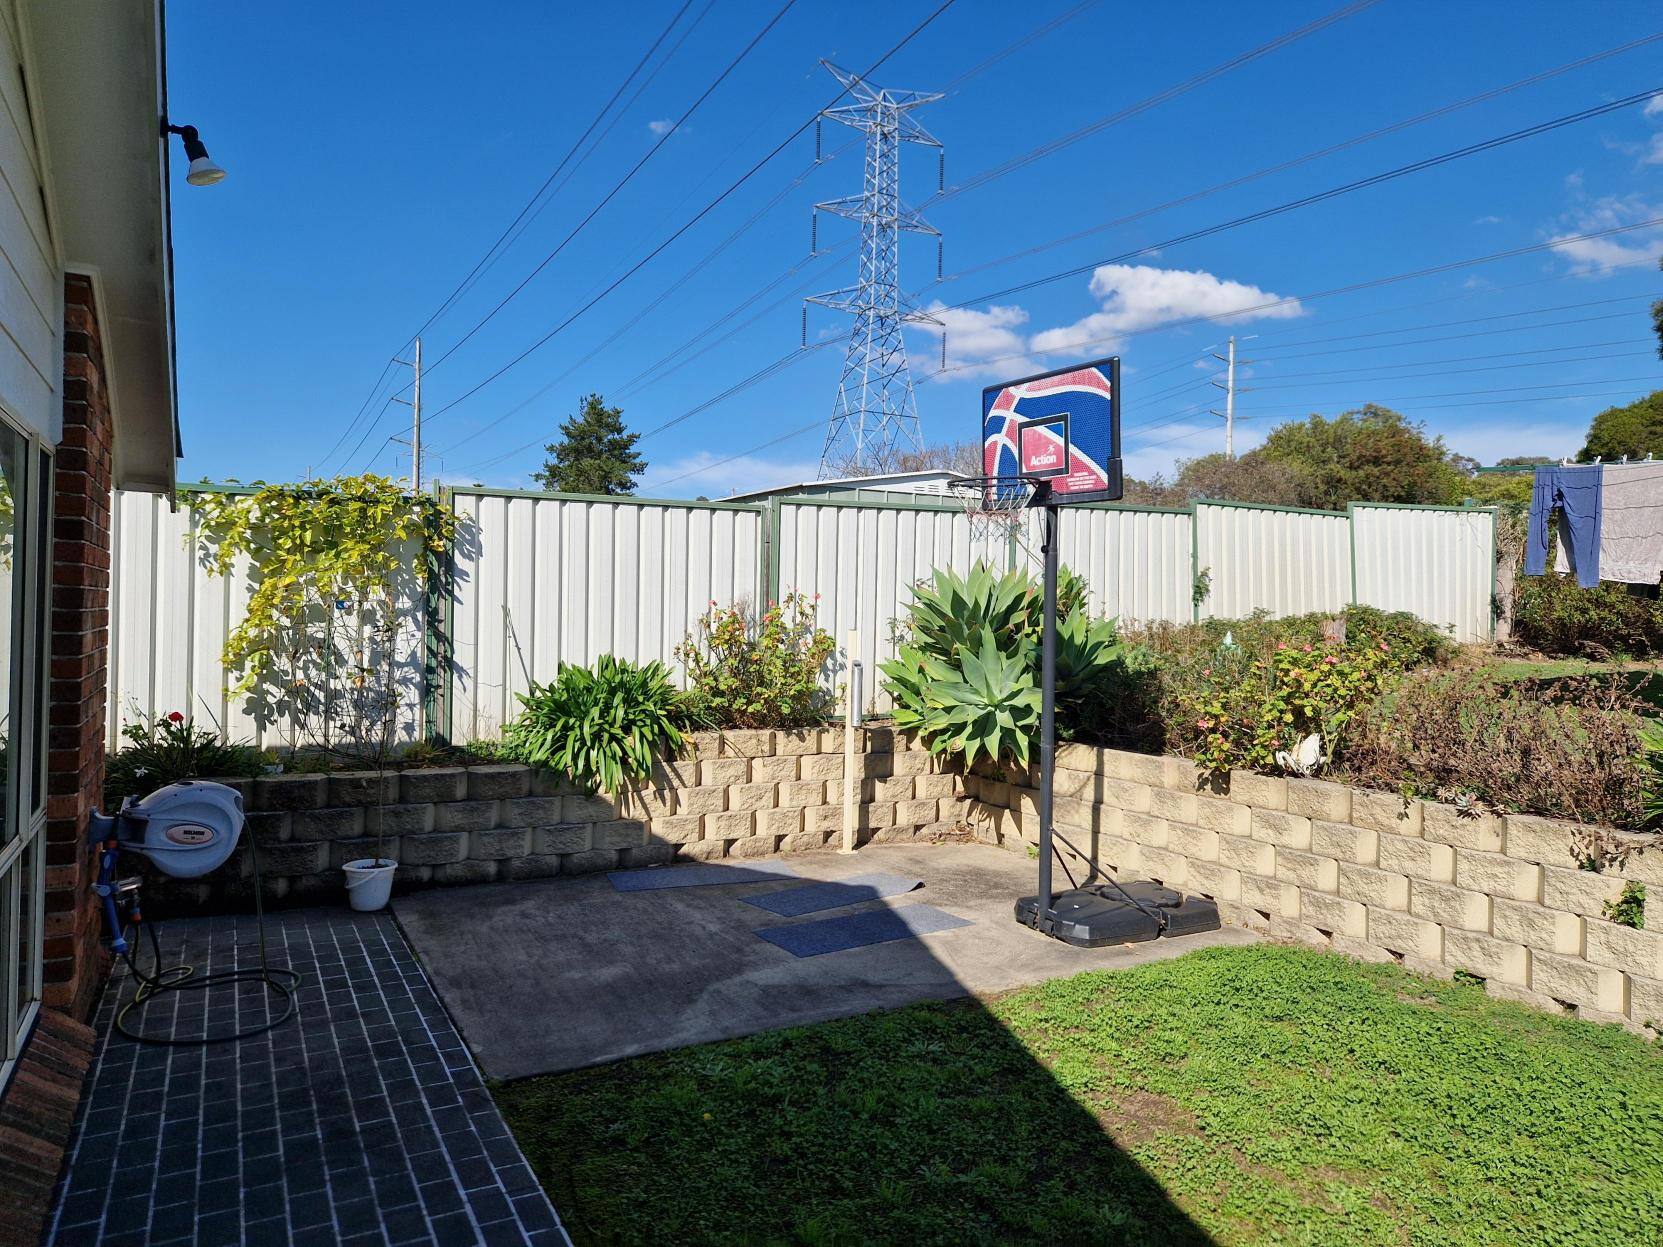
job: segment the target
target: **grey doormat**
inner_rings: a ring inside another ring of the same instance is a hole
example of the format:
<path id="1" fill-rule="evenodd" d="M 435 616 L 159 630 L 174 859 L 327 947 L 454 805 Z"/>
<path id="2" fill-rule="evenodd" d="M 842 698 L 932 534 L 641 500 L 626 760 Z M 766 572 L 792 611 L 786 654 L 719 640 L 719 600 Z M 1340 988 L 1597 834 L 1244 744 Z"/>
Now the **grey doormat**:
<path id="1" fill-rule="evenodd" d="M 920 935 L 972 925 L 969 921 L 924 904 L 914 904 L 891 909 L 883 909 L 802 923 L 757 929 L 756 935 L 801 959 L 870 945 L 910 939 Z"/>
<path id="2" fill-rule="evenodd" d="M 817 883 L 741 898 L 746 903 L 784 917 L 794 917 L 907 893 L 923 886 L 923 879 L 884 873 L 872 873 L 853 876 L 840 880 Z"/>
<path id="3" fill-rule="evenodd" d="M 608 872 L 608 878 L 615 890 L 621 892 L 654 891 L 677 888 L 755 882 L 777 882 L 781 880 L 798 878 L 796 872 L 784 866 L 734 866 L 706 863 Z"/>

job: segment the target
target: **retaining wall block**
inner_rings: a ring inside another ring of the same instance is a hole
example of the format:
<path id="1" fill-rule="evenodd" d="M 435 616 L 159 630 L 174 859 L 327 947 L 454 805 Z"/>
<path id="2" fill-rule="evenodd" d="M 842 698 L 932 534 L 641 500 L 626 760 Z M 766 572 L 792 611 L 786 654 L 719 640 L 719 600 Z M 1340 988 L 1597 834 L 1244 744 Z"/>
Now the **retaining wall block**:
<path id="1" fill-rule="evenodd" d="M 1621 895 L 1623 879 L 1587 871 L 1543 867 L 1543 874 L 1541 898 L 1544 905 L 1589 917 L 1603 918 L 1606 904 Z"/>
<path id="2" fill-rule="evenodd" d="M 705 838 L 710 839 L 718 839 L 730 841 L 748 837 L 754 833 L 754 813 L 749 811 L 728 811 L 723 813 L 706 815 L 704 819 Z"/>
<path id="3" fill-rule="evenodd" d="M 365 807 L 362 812 L 364 829 L 367 834 L 419 834 L 432 830 L 435 817 L 433 804 L 398 804 L 375 807 Z"/>
<path id="4" fill-rule="evenodd" d="M 1497 897 L 1493 899 L 1491 929 L 1497 938 L 1562 955 L 1582 956 L 1584 918 L 1577 915 L 1549 908 L 1530 902 Z"/>
<path id="5" fill-rule="evenodd" d="M 674 788 L 639 787 L 628 789 L 616 795 L 615 801 L 620 816 L 649 820 L 672 815 L 677 812 L 678 794 Z"/>
<path id="6" fill-rule="evenodd" d="M 675 860 L 704 861 L 722 859 L 726 854 L 726 841 L 706 839 L 700 841 L 674 845 Z"/>
<path id="7" fill-rule="evenodd" d="M 1409 907 L 1410 879 L 1406 876 L 1352 863 L 1340 862 L 1338 870 L 1338 892 L 1341 897 L 1371 906 L 1406 912 Z"/>
<path id="8" fill-rule="evenodd" d="M 494 800 L 524 797 L 530 795 L 531 771 L 528 766 L 516 764 L 492 764 L 467 767 L 468 798 L 472 800 Z"/>
<path id="9" fill-rule="evenodd" d="M 1140 867 L 1141 848 L 1132 841 L 1119 836 L 1107 835 L 1098 838 L 1096 849 L 1099 862 L 1113 873 L 1124 875 L 1137 873 Z M 1005 834 L 1010 835 L 1008 829 Z"/>
<path id="10" fill-rule="evenodd" d="M 1128 812 L 1148 812 L 1152 804 L 1153 789 L 1149 786 L 1122 779 L 1104 777 L 1101 787 L 1101 802 Z"/>
<path id="11" fill-rule="evenodd" d="M 1162 783 L 1165 788 L 1195 794 L 1203 784 L 1203 772 L 1197 764 L 1189 759 L 1166 755 L 1162 760 Z"/>
<path id="12" fill-rule="evenodd" d="M 1059 767 L 1053 774 L 1053 792 L 1055 796 L 1073 798 L 1088 802 L 1095 801 L 1099 776 L 1086 771 L 1066 769 Z"/>
<path id="13" fill-rule="evenodd" d="M 825 832 L 842 830 L 842 807 L 838 805 L 819 805 L 806 807 L 803 812 L 803 825 L 806 830 Z"/>
<path id="14" fill-rule="evenodd" d="M 653 839 L 675 844 L 688 843 L 701 839 L 703 835 L 703 817 L 696 815 L 673 815 L 666 817 L 652 820 L 649 825 L 650 834 Z"/>
<path id="15" fill-rule="evenodd" d="M 292 840 L 309 843 L 355 837 L 363 834 L 365 829 L 364 812 L 361 808 L 331 807 L 322 809 L 297 811 L 290 816 L 290 836 Z"/>
<path id="16" fill-rule="evenodd" d="M 1486 994 L 1494 998 L 1514 1002 L 1545 1011 L 1557 1013 L 1562 1011 L 1558 1002 L 1551 998 L 1521 986 L 1493 977 L 1484 979 L 1483 986 Z"/>
<path id="17" fill-rule="evenodd" d="M 1139 871 L 1169 887 L 1176 888 L 1185 887 L 1189 872 L 1189 861 L 1184 856 L 1166 849 L 1152 846 L 1139 846 Z"/>
<path id="18" fill-rule="evenodd" d="M 1234 835 L 1220 835 L 1218 857 L 1220 864 L 1245 873 L 1269 877 L 1275 875 L 1276 848 L 1271 844 Z"/>
<path id="19" fill-rule="evenodd" d="M 328 777 L 324 775 L 296 774 L 281 774 L 257 777 L 254 786 L 255 806 L 261 810 L 290 811 L 319 809 L 327 805 Z"/>
<path id="20" fill-rule="evenodd" d="M 1190 858 L 1189 865 L 1187 888 L 1220 903 L 1238 903 L 1241 897 L 1241 873 L 1212 861 L 1204 861 Z"/>
<path id="21" fill-rule="evenodd" d="M 1251 827 L 1252 838 L 1281 847 L 1304 851 L 1308 851 L 1311 845 L 1312 821 L 1307 817 L 1257 807 L 1252 810 Z"/>
<path id="22" fill-rule="evenodd" d="M 1576 825 L 1558 820 L 1522 814 L 1508 814 L 1504 820 L 1503 851 L 1507 856 L 1560 869 L 1577 869 L 1579 863 L 1574 848 Z"/>
<path id="23" fill-rule="evenodd" d="M 1396 964 L 1397 960 L 1389 951 L 1363 938 L 1359 939 L 1336 932 L 1332 937 L 1331 946 L 1334 951 L 1361 961 L 1382 964 Z"/>
<path id="24" fill-rule="evenodd" d="M 1269 915 L 1256 910 L 1246 904 L 1220 901 L 1219 908 L 1222 921 L 1230 925 L 1264 933 L 1269 932 Z"/>
<path id="25" fill-rule="evenodd" d="M 400 800 L 408 804 L 449 802 L 465 799 L 467 791 L 467 770 L 462 767 L 405 770 L 399 777 Z"/>
<path id="26" fill-rule="evenodd" d="M 782 756 L 802 756 L 816 753 L 819 748 L 819 737 L 816 729 L 801 729 L 792 731 L 777 730 L 774 735 L 774 754 Z"/>
<path id="27" fill-rule="evenodd" d="M 1412 957 L 1425 962 L 1441 962 L 1443 954 L 1444 929 L 1436 923 L 1392 910 L 1367 905 L 1368 921 L 1367 938 L 1371 943 L 1408 958 Z"/>
<path id="28" fill-rule="evenodd" d="M 914 799 L 913 780 L 911 776 L 898 776 L 863 780 L 861 787 L 861 794 L 864 799 L 879 802 L 894 802 Z M 1037 793 L 1032 799 L 1037 803 Z"/>
<path id="29" fill-rule="evenodd" d="M 745 759 L 771 756 L 774 752 L 774 732 L 767 729 L 745 729 L 741 730 L 725 730 L 720 735 L 720 757 Z"/>
<path id="30" fill-rule="evenodd" d="M 1455 882 L 1460 887 L 1487 893 L 1494 897 L 1523 901 L 1536 901 L 1540 895 L 1542 869 L 1539 865 L 1497 853 L 1485 852 L 1457 847 L 1455 855 Z"/>
<path id="31" fill-rule="evenodd" d="M 750 775 L 750 761 L 743 757 L 724 757 L 710 760 L 701 760 L 698 765 L 699 786 L 706 787 L 714 786 L 729 787 L 748 783 Z"/>
<path id="32" fill-rule="evenodd" d="M 1054 800 L 1053 815 L 1057 824 L 1083 831 L 1106 831 L 1112 834 L 1120 834 L 1125 817 L 1122 811 L 1073 798 L 1059 796 Z M 1133 815 L 1133 819 L 1147 817 L 1140 815 Z"/>
<path id="33" fill-rule="evenodd" d="M 639 846 L 647 843 L 648 833 L 647 823 L 636 819 L 621 819 L 607 822 L 596 823 L 592 828 L 593 846 L 597 849 L 621 849 Z"/>
<path id="34" fill-rule="evenodd" d="M 1383 833 L 1407 837 L 1419 837 L 1422 832 L 1423 807 L 1421 801 L 1406 801 L 1399 795 L 1361 790 L 1352 790 L 1352 812 L 1348 821 L 1355 825 Z"/>
<path id="35" fill-rule="evenodd" d="M 1251 836 L 1252 809 L 1223 798 L 1199 795 L 1197 799 L 1197 816 L 1195 820 L 1199 825 L 1215 832 L 1243 837 Z"/>
<path id="36" fill-rule="evenodd" d="M 570 854 L 562 858 L 561 869 L 563 874 L 582 874 L 595 873 L 616 868 L 618 861 L 618 852 L 612 849 L 593 849 L 588 851 Z"/>
<path id="37" fill-rule="evenodd" d="M 1297 917 L 1272 913 L 1269 920 L 1268 930 L 1272 938 L 1300 943 L 1320 949 L 1327 949 L 1332 946 L 1328 934 Z"/>
<path id="38" fill-rule="evenodd" d="M 562 798 L 561 813 L 561 821 L 593 823 L 614 820 L 617 816 L 614 804 L 605 798 L 598 796 L 569 796 Z"/>
<path id="39" fill-rule="evenodd" d="M 1536 950 L 1531 959 L 1529 987 L 1533 990 L 1556 1000 L 1613 1013 L 1624 1013 L 1626 1004 L 1627 982 L 1622 972 L 1614 968 L 1594 965 L 1581 959 Z"/>
<path id="40" fill-rule="evenodd" d="M 799 772 L 801 779 L 825 781 L 834 780 L 841 781 L 843 774 L 843 759 L 841 754 L 821 754 L 801 757 L 799 761 Z"/>
<path id="41" fill-rule="evenodd" d="M 1334 859 L 1278 845 L 1275 862 L 1275 877 L 1303 888 L 1332 893 L 1337 891 L 1339 863 Z"/>
<path id="42" fill-rule="evenodd" d="M 679 790 L 677 797 L 677 812 L 682 815 L 705 816 L 721 813 L 726 810 L 727 789 L 720 787 L 696 787 Z"/>
<path id="43" fill-rule="evenodd" d="M 938 815 L 938 802 L 934 800 L 925 800 L 914 799 L 900 801 L 896 803 L 895 824 L 901 827 L 914 827 L 936 822 Z"/>
<path id="44" fill-rule="evenodd" d="M 1485 933 L 1445 927 L 1444 959 L 1447 963 L 1489 979 L 1524 987 L 1529 981 L 1529 952 L 1523 945 L 1507 942 Z"/>
<path id="45" fill-rule="evenodd" d="M 1122 811 L 1119 821 L 1119 834 L 1142 845 L 1159 848 L 1167 845 L 1170 833 L 1166 820 L 1149 814 L 1132 811 Z"/>
<path id="46" fill-rule="evenodd" d="M 439 832 L 401 836 L 399 858 L 401 865 L 418 866 L 429 866 L 462 861 L 468 856 L 468 833 L 456 832 Z"/>
<path id="47" fill-rule="evenodd" d="M 896 804 L 887 802 L 873 802 L 857 808 L 857 827 L 865 829 L 872 829 L 896 826 Z"/>
<path id="48" fill-rule="evenodd" d="M 1395 873 L 1407 875 L 1413 879 L 1437 882 L 1452 882 L 1454 877 L 1454 851 L 1451 846 L 1387 833 L 1380 833 L 1377 861 L 1380 868 Z"/>
<path id="49" fill-rule="evenodd" d="M 262 848 L 281 843 L 291 838 L 291 815 L 280 811 L 253 811 L 245 814 L 245 827 L 255 843 Z"/>
<path id="50" fill-rule="evenodd" d="M 728 846 L 729 856 L 741 858 L 753 858 L 767 856 L 778 851 L 780 839 L 778 836 L 758 834 L 730 841 Z"/>
<path id="51" fill-rule="evenodd" d="M 496 823 L 500 826 L 510 828 L 544 826 L 562 821 L 562 797 L 524 797 L 500 801 Z"/>
<path id="52" fill-rule="evenodd" d="M 827 837 L 825 833 L 817 831 L 800 831 L 780 837 L 780 851 L 785 852 L 816 851 L 825 847 L 827 843 Z"/>
<path id="53" fill-rule="evenodd" d="M 378 845 L 375 837 L 362 837 L 355 839 L 333 841 L 326 846 L 321 844 L 314 847 L 328 850 L 328 869 L 339 870 L 346 862 L 376 858 L 378 847 L 382 857 L 400 861 L 401 838 L 383 837 Z"/>
<path id="54" fill-rule="evenodd" d="M 436 865 L 431 868 L 433 881 L 442 884 L 472 884 L 494 882 L 498 877 L 498 863 L 493 860 L 470 860 Z"/>
<path id="55" fill-rule="evenodd" d="M 1410 912 L 1418 917 L 1436 922 L 1445 927 L 1484 932 L 1490 929 L 1490 896 L 1446 884 L 1414 879 L 1411 884 Z"/>
<path id="56" fill-rule="evenodd" d="M 1287 782 L 1287 812 L 1333 823 L 1349 823 L 1351 816 L 1352 798 L 1350 789 L 1339 784 L 1319 780 L 1290 778 Z"/>
<path id="57" fill-rule="evenodd" d="M 530 828 L 497 828 L 469 833 L 469 857 L 478 860 L 497 860 L 527 855 L 531 849 L 532 832 Z"/>
<path id="58" fill-rule="evenodd" d="M 532 852 L 539 855 L 550 854 L 567 854 L 588 851 L 593 847 L 591 824 L 562 823 L 533 829 Z"/>
<path id="59" fill-rule="evenodd" d="M 1120 774 L 1123 779 L 1152 789 L 1165 787 L 1165 771 L 1164 760 L 1161 756 L 1135 753 L 1123 753 L 1121 759 Z"/>
<path id="60" fill-rule="evenodd" d="M 502 880 L 521 881 L 554 877 L 560 873 L 560 857 L 556 855 L 534 855 L 498 862 L 498 875 Z"/>
<path id="61" fill-rule="evenodd" d="M 770 783 L 746 783 L 729 787 L 727 805 L 729 811 L 747 811 L 752 812 L 771 809 L 777 805 L 777 785 Z"/>
<path id="62" fill-rule="evenodd" d="M 263 876 L 274 877 L 314 874 L 327 868 L 329 860 L 328 844 L 321 842 L 305 843 L 292 841 L 261 848 L 260 853 L 261 872 Z"/>
<path id="63" fill-rule="evenodd" d="M 823 782 L 814 780 L 801 780 L 783 783 L 779 785 L 777 800 L 780 807 L 787 808 L 803 809 L 823 803 L 825 786 Z"/>
<path id="64" fill-rule="evenodd" d="M 1344 862 L 1367 866 L 1374 865 L 1378 860 L 1379 833 L 1372 829 L 1354 826 L 1348 823 L 1313 820 L 1312 829 L 1311 851 Z"/>
<path id="65" fill-rule="evenodd" d="M 892 775 L 899 777 L 916 777 L 932 773 L 933 756 L 926 751 L 907 751 L 893 755 L 892 766 Z"/>
<path id="66" fill-rule="evenodd" d="M 680 756 L 688 761 L 718 758 L 721 753 L 722 733 L 718 730 L 710 729 L 685 733 Z"/>
<path id="67" fill-rule="evenodd" d="M 676 846 L 665 843 L 649 844 L 623 848 L 619 854 L 619 866 L 626 869 L 650 866 L 667 865 L 674 859 Z"/>
<path id="68" fill-rule="evenodd" d="M 333 806 L 365 806 L 398 803 L 400 791 L 400 773 L 391 770 L 371 771 L 336 773 L 329 776 L 329 804 Z"/>
<path id="69" fill-rule="evenodd" d="M 1455 806 L 1423 801 L 1423 837 L 1428 840 L 1467 849 L 1499 854 L 1503 847 L 1503 819 L 1493 814 L 1464 812 Z"/>
<path id="70" fill-rule="evenodd" d="M 1279 914 L 1289 917 L 1299 917 L 1300 889 L 1295 885 L 1281 880 L 1243 873 L 1241 877 L 1241 894 L 1243 903 L 1254 909 L 1275 915 Z"/>
<path id="71" fill-rule="evenodd" d="M 442 831 L 469 831 L 489 829 L 498 823 L 498 803 L 493 800 L 469 800 L 460 802 L 451 802 L 435 806 L 434 829 Z"/>
<path id="72" fill-rule="evenodd" d="M 931 773 L 915 777 L 914 792 L 917 799 L 938 799 L 955 797 L 959 787 L 959 777 L 951 773 Z"/>
<path id="73" fill-rule="evenodd" d="M 1174 851 L 1183 854 L 1194 862 L 1217 862 L 1219 858 L 1220 837 L 1218 833 L 1196 825 L 1180 822 L 1168 822 L 1168 846 Z"/>
<path id="74" fill-rule="evenodd" d="M 1287 779 L 1269 776 L 1241 770 L 1231 770 L 1228 779 L 1228 795 L 1235 803 L 1249 805 L 1256 810 L 1283 811 L 1287 810 Z"/>
<path id="75" fill-rule="evenodd" d="M 1639 975 L 1631 975 L 1628 982 L 1629 994 L 1629 1018 L 1635 1024 L 1648 1027 L 1655 1031 L 1663 1032 L 1663 980 L 1647 978 Z"/>
<path id="76" fill-rule="evenodd" d="M 757 758 L 750 763 L 750 780 L 754 783 L 777 783 L 795 781 L 799 778 L 799 757 L 794 755 L 783 755 Z"/>
<path id="77" fill-rule="evenodd" d="M 1302 890 L 1300 916 L 1302 922 L 1334 934 L 1340 934 L 1360 940 L 1367 936 L 1367 911 L 1364 904 L 1320 891 Z"/>
<path id="78" fill-rule="evenodd" d="M 1629 853 L 1623 865 L 1623 873 L 1630 880 L 1656 886 L 1659 890 L 1663 890 L 1663 840 L 1655 835 L 1640 836 L 1617 833 L 1617 840 L 1624 842 L 1638 842 L 1644 846 Z"/>
<path id="79" fill-rule="evenodd" d="M 1633 928 L 1604 921 L 1590 919 L 1586 924 L 1586 958 L 1593 963 L 1617 968 L 1629 973 L 1655 979 L 1663 978 L 1663 934 L 1648 930 Z"/>
<path id="80" fill-rule="evenodd" d="M 1150 814 L 1160 818 L 1183 823 L 1196 824 L 1198 819 L 1198 799 L 1193 791 L 1187 792 L 1166 788 L 1157 788 L 1152 791 Z"/>
<path id="81" fill-rule="evenodd" d="M 1096 776 L 1100 771 L 1101 760 L 1100 751 L 1090 746 L 1071 742 L 1056 745 L 1055 758 L 1055 765 L 1058 770 L 1064 770 Z"/>
<path id="82" fill-rule="evenodd" d="M 756 814 L 755 829 L 758 834 L 782 836 L 794 834 L 801 830 L 803 823 L 803 811 L 801 807 L 762 810 Z"/>
<path id="83" fill-rule="evenodd" d="M 561 797 L 571 795 L 584 795 L 581 789 L 571 781 L 570 777 L 557 772 L 541 768 L 533 768 L 531 775 L 531 795 L 541 797 Z M 688 767 L 692 764 L 677 760 L 661 760 L 654 764 L 654 775 L 658 775 L 662 769 L 673 769 L 679 767 Z M 461 799 L 466 795 L 465 771 L 461 790 L 454 795 L 441 798 L 446 800 Z M 406 800 L 412 799 L 406 795 Z"/>

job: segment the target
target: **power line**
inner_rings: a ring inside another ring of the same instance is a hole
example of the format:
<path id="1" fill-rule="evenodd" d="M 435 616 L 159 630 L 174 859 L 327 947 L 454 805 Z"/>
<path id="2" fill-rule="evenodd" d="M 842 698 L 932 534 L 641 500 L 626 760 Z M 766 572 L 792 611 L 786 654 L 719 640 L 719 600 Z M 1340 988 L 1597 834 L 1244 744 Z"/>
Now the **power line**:
<path id="1" fill-rule="evenodd" d="M 1663 87 L 1650 89 L 1473 144 L 1321 191 L 1117 255 L 1036 278 L 987 294 L 944 306 L 952 310 L 967 308 L 1058 281 L 1090 273 L 1103 266 L 1115 264 L 1257 222 L 1500 147 L 1637 104 L 1663 94 Z"/>
<path id="2" fill-rule="evenodd" d="M 813 124 L 812 117 L 752 166 L 738 179 L 627 271 L 539 339 L 468 390 L 439 409 L 431 418 L 437 418 L 484 388 L 535 352 L 626 281 L 689 230 L 761 169 Z M 956 1 L 945 0 L 938 7 L 865 72 L 872 73 L 926 28 Z"/>

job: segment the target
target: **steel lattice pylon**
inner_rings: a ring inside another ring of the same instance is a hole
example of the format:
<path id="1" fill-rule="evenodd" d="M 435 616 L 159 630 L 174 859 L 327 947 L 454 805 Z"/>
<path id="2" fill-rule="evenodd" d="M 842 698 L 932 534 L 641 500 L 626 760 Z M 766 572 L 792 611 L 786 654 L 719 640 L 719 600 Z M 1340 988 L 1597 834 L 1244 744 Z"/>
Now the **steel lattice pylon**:
<path id="1" fill-rule="evenodd" d="M 816 215 L 823 210 L 861 223 L 859 284 L 811 297 L 806 301 L 854 315 L 834 406 L 820 460 L 820 478 L 888 468 L 898 452 L 922 449 L 914 391 L 903 338 L 903 325 L 909 321 L 940 325 L 938 318 L 918 308 L 899 286 L 900 235 L 904 231 L 928 234 L 940 239 L 940 233 L 899 200 L 900 148 L 906 141 L 941 148 L 942 144 L 910 117 L 909 110 L 942 98 L 938 93 L 881 90 L 827 61 L 822 61 L 856 102 L 825 110 L 820 116 L 866 132 L 864 192 L 814 205 Z"/>

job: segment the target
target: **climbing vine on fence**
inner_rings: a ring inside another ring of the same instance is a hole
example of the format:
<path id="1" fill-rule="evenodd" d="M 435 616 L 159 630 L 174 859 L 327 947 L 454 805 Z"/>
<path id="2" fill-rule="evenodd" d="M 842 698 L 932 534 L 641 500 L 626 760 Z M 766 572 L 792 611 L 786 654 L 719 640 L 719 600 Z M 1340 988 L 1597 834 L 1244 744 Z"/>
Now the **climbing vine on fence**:
<path id="1" fill-rule="evenodd" d="M 429 495 L 412 495 L 387 477 L 368 474 L 295 484 L 258 485 L 251 494 L 209 493 L 191 495 L 204 563 L 211 574 L 228 575 L 241 558 L 249 561 L 252 588 L 243 618 L 230 633 L 221 658 L 236 694 L 249 696 L 256 715 L 287 726 L 290 744 L 372 746 L 390 739 L 402 695 L 418 677 L 406 662 L 420 636 L 420 602 L 438 561 L 455 539 L 458 518 Z"/>

